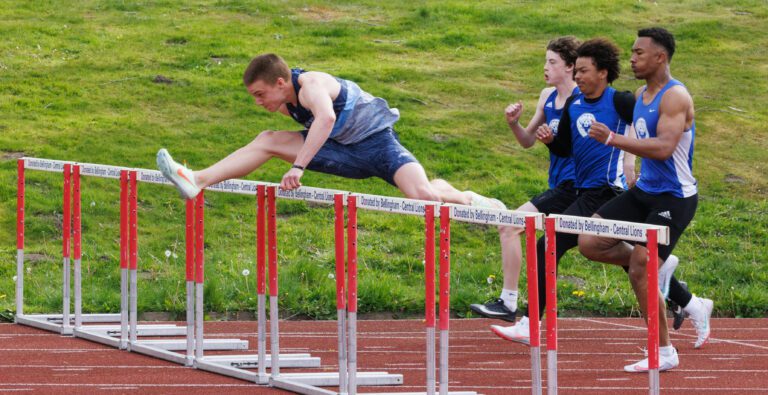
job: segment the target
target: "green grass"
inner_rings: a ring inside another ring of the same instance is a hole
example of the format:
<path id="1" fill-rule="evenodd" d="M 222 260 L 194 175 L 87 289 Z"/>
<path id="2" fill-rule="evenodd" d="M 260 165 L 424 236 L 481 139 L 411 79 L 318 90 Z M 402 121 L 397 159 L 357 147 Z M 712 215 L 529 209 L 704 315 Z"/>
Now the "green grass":
<path id="1" fill-rule="evenodd" d="M 712 1 L 648 2 L 644 1 L 532 2 L 482 1 L 377 2 L 263 1 L 126 2 L 116 1 L 48 2 L 0 1 L 0 185 L 0 311 L 4 317 L 14 310 L 15 240 L 15 158 L 23 155 L 75 161 L 152 168 L 156 149 L 164 146 L 196 168 L 207 166 L 255 137 L 262 130 L 295 130 L 298 126 L 286 118 L 258 110 L 241 85 L 241 74 L 251 57 L 262 52 L 279 52 L 291 64 L 352 79 L 402 112 L 397 128 L 403 142 L 423 163 L 430 177 L 443 177 L 461 189 L 470 188 L 517 206 L 546 188 L 547 150 L 539 145 L 528 151 L 517 146 L 504 122 L 502 110 L 510 101 L 523 100 L 529 117 L 542 84 L 543 49 L 550 38 L 567 34 L 610 37 L 624 50 L 619 89 L 634 89 L 640 84 L 629 76 L 628 54 L 637 28 L 662 24 L 678 36 L 678 50 L 672 63 L 673 75 L 688 84 L 697 108 L 696 174 L 700 188 L 699 212 L 675 250 L 683 262 L 677 271 L 694 292 L 714 298 L 718 316 L 761 317 L 768 315 L 768 226 L 766 133 L 768 90 L 768 10 L 763 1 Z M 423 310 L 423 221 L 413 218 L 366 212 L 360 214 L 360 311 L 414 315 Z M 281 201 L 279 205 L 280 303 L 285 315 L 325 318 L 335 316 L 333 270 L 332 213 L 328 207 Z M 211 312 L 255 310 L 253 202 L 249 197 L 208 193 L 206 237 L 206 305 Z M 168 187 L 139 186 L 140 311 L 184 311 L 183 203 Z M 40 312 L 60 310 L 61 175 L 29 171 L 27 191 L 27 238 L 26 311 Z M 87 178 L 83 181 L 84 233 L 84 311 L 113 312 L 119 309 L 117 182 Z M 498 238 L 494 228 L 454 223 L 452 229 L 452 301 L 456 314 L 468 315 L 468 305 L 498 295 L 501 275 Z M 630 315 L 638 309 L 623 271 L 585 260 L 573 251 L 561 261 L 560 307 L 569 314 Z M 380 180 L 349 180 L 309 172 L 304 185 L 396 196 L 398 191 Z M 247 178 L 278 182 L 287 165 L 273 161 Z M 172 83 L 154 82 L 161 75 Z"/>

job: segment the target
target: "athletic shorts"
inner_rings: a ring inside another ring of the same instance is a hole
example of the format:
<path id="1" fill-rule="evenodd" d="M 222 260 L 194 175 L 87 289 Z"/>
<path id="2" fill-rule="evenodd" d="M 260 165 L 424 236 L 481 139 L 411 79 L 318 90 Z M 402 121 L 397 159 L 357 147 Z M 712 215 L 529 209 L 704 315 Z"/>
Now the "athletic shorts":
<path id="1" fill-rule="evenodd" d="M 399 168 L 408 163 L 418 162 L 414 155 L 401 145 L 398 136 L 394 130 L 387 128 L 368 137 L 358 142 L 346 145 L 337 142 L 331 139 L 327 140 L 308 165 L 306 169 L 353 179 L 362 179 L 372 177 L 378 177 L 395 186 L 394 175 Z M 304 130 L 302 134 L 305 139 L 309 131 Z"/>
<path id="2" fill-rule="evenodd" d="M 578 197 L 576 189 L 574 188 L 572 180 L 568 180 L 559 184 L 554 188 L 548 190 L 532 198 L 530 201 L 537 209 L 540 213 L 549 214 L 559 214 L 566 210 Z"/>
<path id="3" fill-rule="evenodd" d="M 698 195 L 685 198 L 681 198 L 665 193 L 655 195 L 647 193 L 636 187 L 634 187 L 625 193 L 601 207 L 597 212 L 601 217 L 607 219 L 659 225 L 669 227 L 670 239 L 669 245 L 658 245 L 659 258 L 665 260 L 671 253 L 677 241 L 694 216 L 697 207 Z M 646 243 L 635 243 L 642 245 Z"/>

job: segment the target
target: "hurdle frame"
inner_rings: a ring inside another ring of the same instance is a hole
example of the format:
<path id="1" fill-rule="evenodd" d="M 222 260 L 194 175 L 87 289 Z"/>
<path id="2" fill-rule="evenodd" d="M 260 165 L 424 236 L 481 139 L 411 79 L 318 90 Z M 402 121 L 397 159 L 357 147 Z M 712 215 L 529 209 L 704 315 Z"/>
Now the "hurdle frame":
<path id="1" fill-rule="evenodd" d="M 16 289 L 17 323 L 32 326 L 64 334 L 74 334 L 87 327 L 82 323 L 101 322 L 113 322 L 116 314 L 82 314 L 81 283 L 80 279 L 82 258 L 80 200 L 80 174 L 107 178 L 120 178 L 122 183 L 122 173 L 128 168 L 25 157 L 18 160 L 17 209 L 17 280 Z M 64 228 L 62 232 L 62 282 L 63 302 L 61 314 L 24 314 L 23 300 L 25 221 L 25 172 L 27 168 L 31 169 L 62 173 L 64 178 L 63 193 Z M 159 172 L 145 169 L 131 169 L 127 176 L 128 188 L 127 251 L 123 251 L 121 239 L 121 259 L 127 257 L 130 281 L 128 300 L 129 338 L 127 343 L 122 339 L 126 334 L 121 325 L 118 347 L 128 346 L 132 351 L 149 350 L 148 354 L 163 359 L 161 351 L 189 349 L 189 341 L 178 348 L 174 345 L 162 346 L 154 341 L 138 341 L 139 330 L 136 314 L 136 301 L 137 295 L 136 274 L 137 244 L 136 199 L 138 182 L 169 184 Z M 669 228 L 654 225 L 552 214 L 546 218 L 553 221 L 552 245 L 554 245 L 554 232 L 582 234 L 589 234 L 629 241 L 647 242 L 648 258 L 648 269 L 647 273 L 649 284 L 657 284 L 658 268 L 658 244 L 669 244 Z M 441 227 L 441 281 L 450 279 L 450 254 L 443 251 L 443 239 L 450 243 L 450 220 L 500 226 L 520 226 L 519 218 L 525 222 L 534 221 L 537 229 L 542 229 L 543 215 L 534 215 L 506 210 L 487 209 L 458 205 L 423 202 L 423 213 L 426 221 L 426 206 L 440 207 Z M 254 194 L 260 184 L 272 191 L 272 205 L 275 197 L 328 203 L 328 196 L 335 196 L 336 191 L 304 187 L 291 191 L 276 191 L 276 185 L 239 180 L 232 180 L 215 185 L 208 189 L 245 194 Z M 270 270 L 270 282 L 275 282 L 274 301 L 270 285 L 270 314 L 273 318 L 272 345 L 274 356 L 270 361 L 272 372 L 269 383 L 284 381 L 303 389 L 308 386 L 316 386 L 325 379 L 311 378 L 302 380 L 289 374 L 280 374 L 279 333 L 277 326 L 277 273 L 275 269 L 274 281 Z M 649 391 L 654 394 L 659 392 L 658 359 L 658 296 L 649 292 L 648 303 L 648 333 Z M 340 323 L 341 328 L 347 327 L 346 338 L 351 341 L 346 351 L 347 361 L 347 393 L 357 393 L 356 351 L 356 289 L 350 282 L 348 302 L 354 300 L 355 306 L 347 309 L 347 324 Z M 440 299 L 445 299 L 445 309 L 441 303 L 440 326 L 441 353 L 440 394 L 447 393 L 447 372 L 448 352 L 442 352 L 444 338 L 446 351 L 448 342 L 449 282 L 444 290 L 441 283 Z M 548 385 L 557 393 L 556 358 L 557 345 L 556 322 L 556 300 L 548 308 L 548 322 L 551 307 L 554 330 L 547 330 L 554 336 L 551 350 L 548 343 L 548 357 L 553 363 L 548 363 Z M 394 210 L 390 207 L 367 207 L 364 203 L 367 196 L 372 202 L 377 199 L 404 202 L 412 200 L 351 193 L 343 193 L 348 202 L 352 202 L 353 210 L 357 210 L 356 198 L 360 197 L 360 208 L 409 214 L 415 213 L 402 210 Z M 200 349 L 200 356 L 192 359 L 192 365 L 206 362 L 201 352 L 205 344 L 201 330 L 198 334 L 196 329 L 195 350 Z M 75 314 L 71 316 L 69 310 L 72 302 L 70 296 L 72 263 L 75 271 Z M 259 372 L 255 381 L 264 381 L 266 360 L 261 353 L 258 357 Z M 276 233 L 270 242 L 269 256 L 274 254 L 276 267 L 277 248 Z M 190 364 L 189 355 L 175 354 L 174 361 L 186 365 Z M 353 241 L 348 252 L 348 259 L 352 262 L 357 259 Z M 202 296 L 202 267 L 200 273 L 201 281 L 195 283 L 195 294 Z M 312 192 L 324 195 L 324 199 L 307 198 Z M 195 234 L 202 249 L 202 228 Z M 344 284 L 337 281 L 337 292 L 344 293 Z M 531 326 L 533 339 L 534 326 L 538 335 L 538 319 Z M 352 235 L 357 225 L 351 224 L 347 234 Z M 337 382 L 334 386 L 344 384 L 340 373 Z M 199 203 L 201 214 L 197 217 L 201 222 L 203 203 Z M 549 230 L 546 237 L 548 250 L 550 245 Z M 429 393 L 429 372 L 427 372 L 427 393 Z M 547 267 L 548 277 L 555 270 Z M 335 392 L 317 389 L 323 394 Z M 121 230 L 125 229 L 121 214 Z M 202 303 L 195 299 L 200 305 L 198 311 L 202 311 Z M 351 279 L 357 279 L 354 270 Z M 428 254 L 425 240 L 425 256 Z M 556 284 L 550 288 L 556 292 Z M 121 198 L 121 213 L 124 206 Z M 549 250 L 546 255 L 549 264 Z M 551 365 L 555 372 L 549 372 Z M 447 320 L 443 326 L 443 316 Z M 532 349 L 532 362 L 535 353 Z M 442 272 L 444 265 L 446 274 Z M 247 380 L 252 381 L 249 375 Z"/>
<path id="2" fill-rule="evenodd" d="M 669 227 L 656 225 L 613 220 L 591 217 L 582 217 L 557 214 L 552 214 L 547 217 L 553 221 L 551 236 L 553 240 L 552 247 L 554 255 L 554 246 L 555 232 L 575 234 L 585 234 L 628 241 L 645 242 L 647 246 L 647 280 L 650 288 L 650 284 L 658 285 L 658 244 L 668 245 L 670 241 Z M 659 366 L 659 315 L 658 292 L 649 292 L 647 302 L 648 333 L 647 340 L 647 345 L 649 365 L 648 373 L 649 377 L 649 394 L 658 395 L 660 391 Z M 553 314 L 556 320 L 556 309 Z M 558 369 L 555 364 L 554 369 Z"/>

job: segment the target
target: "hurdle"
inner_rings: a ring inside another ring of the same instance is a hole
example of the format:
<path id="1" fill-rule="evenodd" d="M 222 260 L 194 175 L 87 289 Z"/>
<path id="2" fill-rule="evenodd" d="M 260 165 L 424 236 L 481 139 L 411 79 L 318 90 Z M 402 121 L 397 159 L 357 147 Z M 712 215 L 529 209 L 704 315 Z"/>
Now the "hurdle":
<path id="1" fill-rule="evenodd" d="M 669 229 L 665 226 L 602 219 L 596 218 L 551 214 L 546 219 L 546 270 L 547 304 L 548 394 L 557 394 L 557 314 L 555 242 L 557 232 L 573 234 L 586 234 L 628 241 L 646 242 L 648 251 L 647 272 L 647 284 L 658 284 L 658 244 L 669 245 Z M 648 334 L 647 345 L 649 364 L 649 394 L 658 395 L 660 391 L 659 370 L 659 315 L 658 292 L 649 292 L 647 303 Z M 533 345 L 534 329 L 540 324 L 531 320 L 531 345 Z M 529 319 L 533 316 L 529 310 Z M 538 331 L 536 333 L 538 341 Z"/>
<path id="2" fill-rule="evenodd" d="M 76 278 L 75 307 L 75 317 L 70 316 L 70 255 L 72 207 L 72 178 L 74 177 L 75 210 L 74 259 L 76 276 L 80 273 L 81 258 L 80 205 L 80 166 L 62 162 L 45 164 L 41 170 L 45 170 L 63 173 L 63 194 L 62 211 L 63 215 L 62 244 L 62 257 L 63 261 L 62 284 L 63 305 L 61 314 L 24 314 L 24 268 L 25 220 L 25 203 L 27 158 L 22 158 L 17 161 L 17 255 L 16 310 L 15 322 L 21 324 L 46 330 L 64 335 L 72 335 L 74 327 L 78 327 L 85 322 L 101 323 L 106 322 L 113 322 L 120 317 L 115 314 L 81 314 L 80 280 Z M 38 169 L 33 166 L 28 167 Z"/>
<path id="3" fill-rule="evenodd" d="M 179 342 L 164 342 L 160 340 L 138 340 L 137 336 L 171 336 L 183 334 L 186 328 L 168 324 L 137 325 L 135 312 L 136 292 L 136 186 L 139 172 L 120 167 L 25 157 L 18 160 L 17 207 L 17 247 L 16 322 L 66 335 L 72 335 L 118 348 L 129 348 L 127 336 L 131 336 L 132 343 L 141 350 L 141 342 L 165 349 L 179 349 Z M 63 301 L 62 314 L 41 314 L 27 315 L 23 313 L 25 197 L 25 169 L 63 173 L 63 229 L 62 236 L 63 278 L 62 285 Z M 82 175 L 121 179 L 121 222 L 120 227 L 121 249 L 121 314 L 82 314 L 81 260 L 82 250 L 80 179 Z M 74 295 L 75 315 L 70 316 L 70 258 L 74 264 Z M 209 347 L 229 349 L 220 339 Z M 133 284 L 128 288 L 129 262 L 133 263 L 130 276 Z M 162 175 L 149 178 L 156 183 L 163 183 Z M 82 325 L 88 323 L 107 324 L 119 321 L 120 325 Z M 132 303 L 132 313 L 129 318 L 128 305 L 129 298 Z M 126 321 L 130 318 L 133 323 L 129 326 Z"/>

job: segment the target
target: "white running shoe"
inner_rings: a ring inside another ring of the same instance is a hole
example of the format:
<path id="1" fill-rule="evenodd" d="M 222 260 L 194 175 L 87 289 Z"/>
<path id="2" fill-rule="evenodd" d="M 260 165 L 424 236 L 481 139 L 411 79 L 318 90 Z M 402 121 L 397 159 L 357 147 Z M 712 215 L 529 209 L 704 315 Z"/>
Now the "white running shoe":
<path id="1" fill-rule="evenodd" d="M 670 282 L 675 270 L 679 263 L 679 259 L 675 255 L 670 255 L 666 260 L 659 268 L 658 273 L 658 277 L 659 287 L 665 300 L 668 297 Z"/>
<path id="2" fill-rule="evenodd" d="M 200 188 L 195 184 L 193 172 L 186 167 L 174 161 L 166 149 L 162 148 L 157 152 L 157 165 L 163 176 L 174 184 L 184 199 L 191 199 L 199 194 Z"/>
<path id="3" fill-rule="evenodd" d="M 527 316 L 523 316 L 515 325 L 505 327 L 498 325 L 491 325 L 491 331 L 498 336 L 506 340 L 512 341 L 528 345 L 530 345 L 530 335 L 529 320 Z"/>
<path id="4" fill-rule="evenodd" d="M 470 195 L 471 199 L 471 206 L 475 207 L 495 209 L 506 210 L 506 206 L 500 200 L 483 196 L 472 191 L 465 191 Z"/>
<path id="5" fill-rule="evenodd" d="M 673 353 L 669 356 L 659 355 L 659 370 L 660 372 L 672 369 L 679 365 L 679 360 L 677 350 L 673 348 Z M 624 366 L 624 371 L 632 373 L 641 373 L 648 372 L 648 358 L 646 358 L 633 364 L 628 365 Z"/>
<path id="6" fill-rule="evenodd" d="M 693 347 L 697 349 L 705 345 L 708 341 L 710 336 L 710 320 L 713 309 L 713 301 L 705 298 L 699 298 L 704 309 L 704 311 L 699 314 L 691 315 L 689 317 L 697 333 L 697 339 Z"/>

